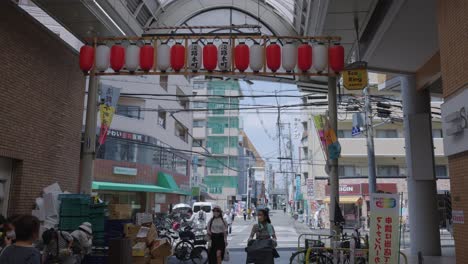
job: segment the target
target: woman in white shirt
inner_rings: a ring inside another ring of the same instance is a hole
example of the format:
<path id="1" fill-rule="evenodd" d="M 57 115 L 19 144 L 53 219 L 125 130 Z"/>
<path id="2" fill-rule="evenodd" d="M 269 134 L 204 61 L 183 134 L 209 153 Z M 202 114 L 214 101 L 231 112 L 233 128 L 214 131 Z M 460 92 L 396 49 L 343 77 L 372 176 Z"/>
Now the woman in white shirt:
<path id="1" fill-rule="evenodd" d="M 209 264 L 221 264 L 224 257 L 225 250 L 227 245 L 227 236 L 228 226 L 226 222 L 223 218 L 222 211 L 219 206 L 214 206 L 213 211 L 213 216 L 210 220 L 208 226 L 208 234 L 211 239 L 211 246 L 209 250 Z"/>

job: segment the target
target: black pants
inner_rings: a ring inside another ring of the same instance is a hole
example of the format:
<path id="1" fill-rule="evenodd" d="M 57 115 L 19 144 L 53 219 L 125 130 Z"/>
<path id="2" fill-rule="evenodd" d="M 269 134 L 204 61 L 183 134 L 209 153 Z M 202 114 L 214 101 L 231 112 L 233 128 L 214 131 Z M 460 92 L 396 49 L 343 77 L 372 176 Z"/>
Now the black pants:
<path id="1" fill-rule="evenodd" d="M 217 251 L 220 250 L 221 252 L 221 257 L 223 260 L 226 246 L 224 238 L 224 233 L 220 233 L 218 234 L 212 234 L 211 237 L 211 247 L 209 250 L 208 260 L 209 260 L 208 264 L 217 264 Z"/>

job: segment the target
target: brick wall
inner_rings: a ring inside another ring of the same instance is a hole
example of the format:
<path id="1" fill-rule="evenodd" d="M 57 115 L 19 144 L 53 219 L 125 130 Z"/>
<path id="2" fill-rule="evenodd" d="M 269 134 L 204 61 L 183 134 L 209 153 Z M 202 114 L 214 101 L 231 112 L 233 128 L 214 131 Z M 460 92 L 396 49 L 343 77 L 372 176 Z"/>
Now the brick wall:
<path id="1" fill-rule="evenodd" d="M 457 94 L 468 82 L 468 20 L 466 15 L 468 12 L 468 1 L 464 0 L 438 0 L 438 24 L 441 66 L 444 99 Z M 468 185 L 468 152 L 465 152 L 449 157 L 449 171 L 451 178 L 452 200 L 452 206 L 453 210 L 463 210 L 466 216 L 468 213 L 468 195 L 467 191 Z M 457 262 L 462 262 L 468 259 L 468 242 L 468 227 L 466 223 L 464 225 L 454 224 L 454 235 L 456 246 L 456 256 Z"/>
<path id="2" fill-rule="evenodd" d="M 0 126 L 0 156 L 15 159 L 12 186 L 8 213 L 29 213 L 33 209 L 35 197 L 40 196 L 42 188 L 57 181 L 66 191 L 78 192 L 80 149 L 80 137 L 82 117 L 85 79 L 79 69 L 77 54 L 69 49 L 59 38 L 22 11 L 10 1 L 0 1 Z"/>

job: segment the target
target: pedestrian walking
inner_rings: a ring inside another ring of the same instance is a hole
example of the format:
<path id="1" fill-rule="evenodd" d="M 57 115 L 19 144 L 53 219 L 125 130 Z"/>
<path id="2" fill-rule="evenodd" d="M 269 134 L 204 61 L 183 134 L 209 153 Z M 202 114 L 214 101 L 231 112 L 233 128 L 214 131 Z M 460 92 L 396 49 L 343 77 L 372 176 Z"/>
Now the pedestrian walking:
<path id="1" fill-rule="evenodd" d="M 245 208 L 244 207 L 243 212 L 244 221 L 246 221 L 247 216 L 247 212 Z"/>
<path id="2" fill-rule="evenodd" d="M 228 227 L 228 234 L 231 234 L 232 230 L 232 220 L 231 215 L 229 211 L 226 211 L 223 217 L 225 222 L 227 223 Z"/>
<path id="3" fill-rule="evenodd" d="M 286 213 L 286 207 L 283 207 L 284 216 Z"/>
<path id="4" fill-rule="evenodd" d="M 72 248 L 74 240 L 70 233 L 63 231 L 56 230 L 52 228 L 44 232 L 42 236 L 43 242 L 45 246 L 43 254 L 43 264 L 53 264 L 57 263 L 66 264 L 75 264 L 75 257 L 74 259 Z"/>
<path id="5" fill-rule="evenodd" d="M 252 215 L 255 222 L 256 220 L 256 211 L 255 207 L 253 208 L 252 209 Z"/>
<path id="6" fill-rule="evenodd" d="M 234 210 L 235 209 L 231 209 L 231 218 L 232 224 L 234 222 L 236 214 Z"/>
<path id="7" fill-rule="evenodd" d="M 213 211 L 213 216 L 210 220 L 208 224 L 208 228 L 207 232 L 211 240 L 211 244 L 208 256 L 209 264 L 221 264 L 226 250 L 227 242 L 227 236 L 228 226 L 224 219 L 223 220 L 222 211 L 219 206 L 214 206 Z"/>
<path id="8" fill-rule="evenodd" d="M 252 212 L 252 209 L 250 208 L 247 209 L 248 218 L 250 221 L 252 214 L 251 216 Z"/>
<path id="9" fill-rule="evenodd" d="M 33 247 L 33 242 L 39 239 L 39 232 L 40 224 L 39 219 L 34 216 L 30 215 L 22 215 L 13 221 L 13 225 L 15 229 L 16 242 L 13 244 L 8 246 L 1 252 L 0 257 L 0 263 L 5 264 L 41 264 L 41 257 L 40 253 L 37 249 Z"/>

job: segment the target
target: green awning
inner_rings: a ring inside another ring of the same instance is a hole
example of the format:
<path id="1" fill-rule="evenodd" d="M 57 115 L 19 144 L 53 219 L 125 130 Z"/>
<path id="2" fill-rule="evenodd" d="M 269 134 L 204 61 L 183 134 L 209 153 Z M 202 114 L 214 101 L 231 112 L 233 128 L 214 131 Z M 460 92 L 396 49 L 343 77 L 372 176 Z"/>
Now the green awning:
<path id="1" fill-rule="evenodd" d="M 174 193 L 172 190 L 162 187 L 154 185 L 132 184 L 121 183 L 107 182 L 98 182 L 94 181 L 92 185 L 92 189 L 95 190 L 104 190 L 125 191 L 147 192 L 168 193 Z"/>
<path id="2" fill-rule="evenodd" d="M 175 191 L 179 191 L 179 188 L 172 175 L 162 172 L 158 172 L 158 178 L 157 183 L 158 181 L 158 186 L 169 189 Z"/>
<path id="3" fill-rule="evenodd" d="M 164 193 L 168 193 L 184 195 L 190 196 L 192 192 L 181 190 L 173 190 L 166 188 L 154 185 L 132 184 L 121 183 L 107 182 L 93 182 L 92 187 L 93 190 L 104 190 L 123 191 L 146 192 Z"/>

